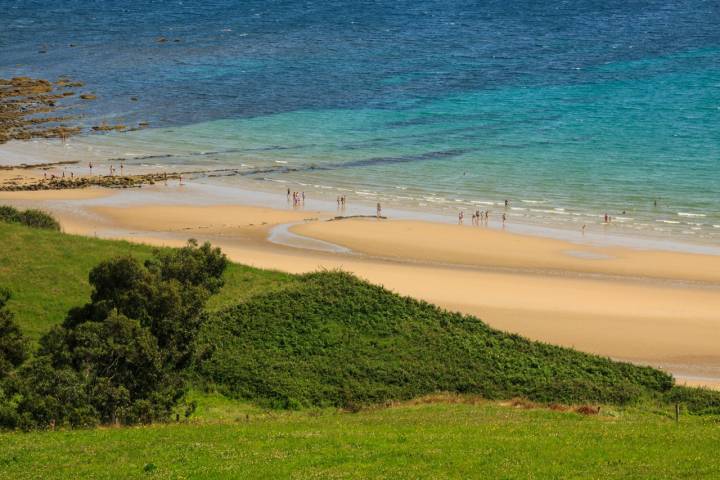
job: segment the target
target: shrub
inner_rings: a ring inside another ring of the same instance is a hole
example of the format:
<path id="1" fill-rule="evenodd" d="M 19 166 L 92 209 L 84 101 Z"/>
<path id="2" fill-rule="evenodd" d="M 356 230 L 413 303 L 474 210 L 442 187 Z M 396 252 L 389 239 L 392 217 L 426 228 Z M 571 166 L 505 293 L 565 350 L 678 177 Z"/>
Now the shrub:
<path id="1" fill-rule="evenodd" d="M 305 275 L 288 289 L 255 297 L 246 302 L 216 314 L 202 328 L 197 352 L 199 376 L 212 382 L 226 393 L 279 408 L 295 408 L 299 406 L 333 406 L 354 409 L 359 405 L 411 398 L 440 391 L 478 394 L 491 399 L 527 398 L 535 401 L 574 404 L 588 402 L 623 404 L 665 392 L 672 387 L 672 378 L 663 372 L 525 339 L 492 329 L 476 318 L 448 312 L 426 303 L 398 295 L 344 273 L 326 272 Z"/>
<path id="2" fill-rule="evenodd" d="M 103 262 L 92 270 L 89 277 L 93 290 L 90 303 L 70 311 L 65 322 L 42 337 L 37 357 L 22 367 L 0 392 L 0 422 L 11 428 L 45 428 L 63 425 L 78 426 L 120 423 L 126 424 L 145 423 L 166 419 L 186 391 L 184 370 L 192 357 L 196 334 L 205 317 L 204 306 L 209 296 L 220 288 L 227 260 L 219 250 L 191 241 L 187 247 L 167 252 L 156 252 L 155 258 L 143 264 L 131 257 L 120 257 Z"/>
<path id="3" fill-rule="evenodd" d="M 12 313 L 7 309 L 6 305 L 11 295 L 7 290 L 0 288 L 0 381 L 9 374 L 11 370 L 19 366 L 26 359 L 27 353 L 27 341 L 23 336 L 19 327 L 14 321 Z"/>
<path id="4" fill-rule="evenodd" d="M 671 403 L 678 403 L 685 407 L 689 413 L 696 414 L 707 414 L 720 415 L 720 394 L 716 391 L 703 388 L 695 388 L 680 386 L 676 386 L 666 394 L 666 400 Z"/>
<path id="5" fill-rule="evenodd" d="M 8 223 L 19 223 L 33 228 L 37 228 L 55 230 L 60 230 L 60 224 L 49 214 L 39 210 L 32 209 L 21 211 L 9 206 L 0 206 L 0 221 Z"/>

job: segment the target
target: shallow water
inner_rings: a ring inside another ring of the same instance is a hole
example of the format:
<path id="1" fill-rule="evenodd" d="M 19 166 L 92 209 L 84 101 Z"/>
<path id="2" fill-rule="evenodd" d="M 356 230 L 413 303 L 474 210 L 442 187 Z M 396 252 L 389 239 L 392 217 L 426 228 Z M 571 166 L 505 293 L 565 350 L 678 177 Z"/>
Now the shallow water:
<path id="1" fill-rule="evenodd" d="M 720 5 L 708 1 L 651 2 L 465 2 L 454 0 L 447 2 L 228 2 L 61 2 L 0 2 L 0 77 L 19 75 L 53 77 L 64 74 L 83 80 L 99 98 L 84 109 L 84 124 L 150 122 L 154 129 L 117 136 L 93 136 L 82 145 L 103 150 L 108 158 L 128 158 L 128 164 L 232 166 L 245 172 L 242 178 L 328 197 L 345 194 L 352 199 L 451 215 L 480 208 L 519 222 L 579 229 L 583 223 L 600 230 L 604 212 L 614 217 L 613 232 L 713 244 L 720 241 Z M 236 176 L 216 180 L 232 185 Z"/>

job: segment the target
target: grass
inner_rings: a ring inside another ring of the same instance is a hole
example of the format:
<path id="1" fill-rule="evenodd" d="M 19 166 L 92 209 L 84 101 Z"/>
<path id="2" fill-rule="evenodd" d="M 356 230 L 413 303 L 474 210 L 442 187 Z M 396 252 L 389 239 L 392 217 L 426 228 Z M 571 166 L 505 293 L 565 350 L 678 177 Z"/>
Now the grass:
<path id="1" fill-rule="evenodd" d="M 603 478 L 642 479 L 717 478 L 720 474 L 716 446 L 720 440 L 720 427 L 708 417 L 683 416 L 677 425 L 667 412 L 649 412 L 637 408 L 604 410 L 597 417 L 543 409 L 514 408 L 499 403 L 452 396 L 430 403 L 418 401 L 351 414 L 332 409 L 273 412 L 261 412 L 255 407 L 212 396 L 199 398 L 198 417 L 192 422 L 157 426 L 34 433 L 0 433 L 0 477 L 17 479 L 44 478 L 162 478 L 399 478 Z"/>
<path id="2" fill-rule="evenodd" d="M 91 291 L 88 281 L 89 271 L 101 261 L 119 255 L 132 255 L 144 260 L 150 256 L 154 247 L 122 241 L 106 240 L 64 234 L 0 222 L 0 285 L 9 289 L 13 295 L 8 307 L 15 313 L 16 320 L 28 337 L 35 341 L 52 326 L 61 322 L 71 307 L 80 306 L 88 301 Z M 215 309 L 234 304 L 260 292 L 272 291 L 294 281 L 294 277 L 278 272 L 257 269 L 232 263 L 226 274 L 226 285 L 218 295 L 212 298 L 209 307 Z"/>

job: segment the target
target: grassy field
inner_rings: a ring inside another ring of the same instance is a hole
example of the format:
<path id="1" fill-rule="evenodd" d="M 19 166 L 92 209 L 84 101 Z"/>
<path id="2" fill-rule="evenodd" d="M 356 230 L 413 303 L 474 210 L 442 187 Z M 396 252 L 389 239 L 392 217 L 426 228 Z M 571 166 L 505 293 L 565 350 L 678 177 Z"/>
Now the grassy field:
<path id="1" fill-rule="evenodd" d="M 9 306 L 15 314 L 15 319 L 29 338 L 36 340 L 52 326 L 61 322 L 71 307 L 80 306 L 88 301 L 91 291 L 88 281 L 88 272 L 101 261 L 117 255 L 133 255 L 144 260 L 152 254 L 153 247 L 122 241 L 112 241 L 62 234 L 52 231 L 32 229 L 19 225 L 0 223 L 0 285 L 10 289 L 12 296 Z M 293 276 L 282 273 L 256 269 L 232 263 L 226 273 L 226 287 L 216 296 L 211 299 L 210 308 L 215 309 L 241 301 L 257 293 L 271 291 L 295 280 Z"/>
<path id="2" fill-rule="evenodd" d="M 598 416 L 540 407 L 527 408 L 528 402 L 493 402 L 469 396 L 438 395 L 350 413 L 330 407 L 293 411 L 264 409 L 255 404 L 197 391 L 191 394 L 199 406 L 189 421 L 141 427 L 0 434 L 0 479 L 53 478 L 569 478 L 720 478 L 716 447 L 720 439 L 719 417 L 683 414 L 676 425 L 672 405 L 648 401 L 624 407 L 602 406 Z M 209 304 L 214 314 L 202 340 L 219 345 L 220 359 L 209 373 L 241 376 L 257 357 L 270 363 L 254 366 L 267 374 L 286 357 L 304 364 L 280 368 L 254 396 L 268 399 L 268 391 L 307 382 L 309 396 L 328 379 L 352 379 L 360 365 L 369 380 L 384 372 L 394 379 L 412 361 L 432 355 L 433 371 L 441 371 L 447 362 L 440 353 L 459 359 L 469 352 L 480 355 L 467 341 L 466 329 L 488 329 L 471 324 L 469 317 L 442 316 L 431 306 L 396 296 L 371 286 L 340 282 L 352 291 L 335 291 L 338 276 L 300 277 L 232 264 L 226 274 L 226 286 Z M 14 296 L 10 306 L 23 330 L 34 340 L 63 318 L 70 307 L 84 304 L 89 298 L 88 271 L 101 260 L 124 253 L 146 259 L 153 250 L 148 246 L 74 236 L 0 223 L 0 285 L 9 288 Z M 643 371 L 608 365 L 606 360 L 590 361 L 575 371 L 584 354 L 535 345 L 515 336 L 492 335 L 483 348 L 494 353 L 491 363 L 510 368 L 517 359 L 528 360 L 517 372 L 558 367 L 564 375 L 628 375 L 634 382 L 647 383 Z M 407 377 L 429 382 L 418 363 Z M 243 351 L 248 345 L 268 350 L 263 358 Z M 325 363 L 337 376 L 311 375 Z M 454 322 L 450 341 L 436 336 Z M 342 322 L 366 321 L 356 333 Z M 350 335 L 381 327 L 353 342 Z M 438 350 L 429 352 L 417 339 L 426 339 Z M 249 324 L 257 324 L 252 338 L 243 337 Z M 510 358 L 497 355 L 514 349 L 522 355 Z M 555 357 L 556 365 L 542 359 L 547 353 Z M 288 329 L 287 320 L 293 318 L 298 329 Z M 407 322 L 420 318 L 422 325 Z M 369 352 L 382 356 L 370 359 Z"/>
<path id="3" fill-rule="evenodd" d="M 0 477 L 9 479 L 52 478 L 360 478 L 574 478 L 673 479 L 720 478 L 717 450 L 720 434 L 718 423 L 706 417 L 683 416 L 677 425 L 667 412 L 650 412 L 639 409 L 604 409 L 597 417 L 543 409 L 525 409 L 487 401 L 477 403 L 415 402 L 349 414 L 329 409 L 294 412 L 261 412 L 257 408 L 216 397 L 203 397 L 194 422 L 158 426 L 53 432 L 0 434 Z"/>

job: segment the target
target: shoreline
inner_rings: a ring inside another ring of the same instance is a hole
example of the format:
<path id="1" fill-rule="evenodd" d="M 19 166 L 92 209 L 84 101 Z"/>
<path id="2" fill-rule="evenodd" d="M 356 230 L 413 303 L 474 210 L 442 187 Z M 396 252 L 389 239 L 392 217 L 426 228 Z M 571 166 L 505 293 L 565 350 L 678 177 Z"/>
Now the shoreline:
<path id="1" fill-rule="evenodd" d="M 23 142 L 13 141 L 0 146 L 0 166 L 24 165 L 22 172 L 31 176 L 43 175 L 31 167 L 35 162 L 50 173 L 54 170 L 56 174 L 74 172 L 77 177 L 87 176 L 87 163 L 92 161 L 98 172 L 107 173 L 109 165 L 125 165 L 128 175 L 140 176 L 176 172 L 187 173 L 186 180 L 211 192 L 228 191 L 220 195 L 230 198 L 240 190 L 266 196 L 266 204 L 276 204 L 279 190 L 290 188 L 294 190 L 306 190 L 319 209 L 334 211 L 336 195 L 350 194 L 350 214 L 374 213 L 375 202 L 381 199 L 383 210 L 389 212 L 392 217 L 453 224 L 457 222 L 457 211 L 465 210 L 466 223 L 470 223 L 471 214 L 477 206 L 480 210 L 491 209 L 490 226 L 501 227 L 501 216 L 504 211 L 510 216 L 505 228 L 509 232 L 571 241 L 575 243 L 720 255 L 720 242 L 716 242 L 714 237 L 693 239 L 692 235 L 680 236 L 677 232 L 668 233 L 631 229 L 622 217 L 608 224 L 602 223 L 600 214 L 581 213 L 585 220 L 569 224 L 560 222 L 561 217 L 571 217 L 579 213 L 556 208 L 557 223 L 545 217 L 519 216 L 517 210 L 548 209 L 550 205 L 523 204 L 524 200 L 511 199 L 511 205 L 506 209 L 499 201 L 474 203 L 440 204 L 426 203 L 424 207 L 401 200 L 384 198 L 390 192 L 377 192 L 370 196 L 343 188 L 302 183 L 290 177 L 286 180 L 271 177 L 287 168 L 294 169 L 288 162 L 261 160 L 254 165 L 214 163 L 204 157 L 217 152 L 195 152 L 184 154 L 175 148 L 168 153 L 161 148 L 125 134 L 100 137 L 78 136 L 63 144 L 46 140 Z M 694 217 L 679 217 L 678 221 L 666 220 L 670 223 L 680 223 L 683 219 L 697 223 Z M 720 231 L 720 225 L 708 225 L 712 235 Z M 582 222 L 587 222 L 587 233 L 581 233 Z M 14 170 L 4 170 L 0 175 L 10 175 Z M 669 215 L 682 215 L 678 213 L 665 212 Z M 191 161 L 180 160 L 186 157 Z"/>
<path id="2" fill-rule="evenodd" d="M 47 208 L 59 218 L 65 232 L 170 246 L 182 245 L 189 237 L 210 241 L 223 249 L 232 260 L 258 267 L 301 273 L 326 268 L 341 268 L 397 292 L 437 304 L 444 308 L 474 315 L 496 328 L 521 334 L 529 338 L 615 358 L 664 368 L 677 375 L 678 381 L 720 386 L 720 357 L 715 346 L 720 342 L 720 256 L 594 246 L 497 230 L 402 219 L 382 221 L 357 219 L 329 222 L 321 221 L 336 216 L 320 201 L 308 202 L 307 209 L 292 209 L 281 198 L 246 192 L 227 199 L 222 192 L 209 196 L 204 187 L 155 187 L 129 191 L 99 191 L 88 197 L 77 196 L 53 197 L 50 192 L 25 192 L 35 194 L 9 201 L 10 194 L 0 195 L 0 200 L 21 206 Z M 279 242 L 267 238 L 277 229 L 324 244 L 323 248 Z M 567 254 L 569 249 L 583 254 Z"/>

